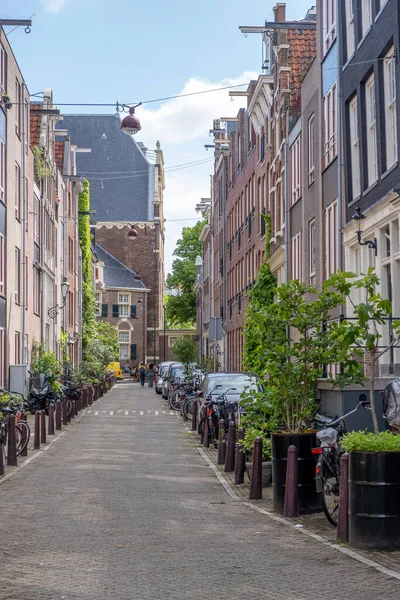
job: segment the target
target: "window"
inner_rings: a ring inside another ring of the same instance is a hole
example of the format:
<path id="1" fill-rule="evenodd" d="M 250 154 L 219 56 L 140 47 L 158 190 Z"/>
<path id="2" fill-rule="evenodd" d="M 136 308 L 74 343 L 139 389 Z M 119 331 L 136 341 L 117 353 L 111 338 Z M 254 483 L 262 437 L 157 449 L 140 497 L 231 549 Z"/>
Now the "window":
<path id="1" fill-rule="evenodd" d="M 314 182 L 315 174 L 315 158 L 314 135 L 314 113 L 310 118 L 308 122 L 308 184 L 310 185 Z"/>
<path id="2" fill-rule="evenodd" d="M 352 55 L 354 54 L 355 50 L 355 36 L 354 19 L 353 0 L 345 0 L 346 20 L 346 27 L 347 49 L 347 59 L 349 60 Z"/>
<path id="3" fill-rule="evenodd" d="M 119 316 L 128 317 L 129 315 L 130 294 L 121 293 L 118 294 Z"/>
<path id="4" fill-rule="evenodd" d="M 95 312 L 96 316 L 100 316 L 101 314 L 101 292 L 95 292 Z"/>
<path id="5" fill-rule="evenodd" d="M 179 338 L 176 336 L 169 336 L 168 339 L 168 346 L 172 348 L 175 343 Z"/>
<path id="6" fill-rule="evenodd" d="M 386 170 L 393 166 L 397 160 L 397 131 L 396 108 L 396 82 L 395 71 L 396 63 L 394 46 L 389 51 L 384 60 L 384 87 L 385 109 L 385 126 L 386 148 Z"/>
<path id="7" fill-rule="evenodd" d="M 17 365 L 21 364 L 21 336 L 20 332 L 15 332 L 15 349 L 14 364 Z"/>
<path id="8" fill-rule="evenodd" d="M 6 149 L 4 141 L 0 138 L 0 200 L 5 203 L 6 201 L 5 191 L 6 187 Z"/>
<path id="9" fill-rule="evenodd" d="M 349 108 L 350 141 L 351 147 L 351 162 L 352 184 L 352 198 L 354 199 L 360 195 L 360 151 L 359 144 L 358 121 L 358 113 L 357 115 L 358 107 L 357 96 L 355 96 L 350 103 Z"/>
<path id="10" fill-rule="evenodd" d="M 129 341 L 130 333 L 128 332 L 122 331 L 124 332 L 119 331 L 121 332 L 118 332 L 119 344 L 119 356 L 121 359 L 128 360 L 129 356 Z"/>
<path id="11" fill-rule="evenodd" d="M 20 249 L 16 247 L 15 250 L 15 300 L 16 304 L 20 305 L 21 281 L 21 258 L 20 260 L 21 254 Z"/>
<path id="12" fill-rule="evenodd" d="M 38 245 L 40 245 L 40 198 L 35 193 L 34 196 L 34 216 L 33 214 L 34 220 L 34 242 Z"/>
<path id="13" fill-rule="evenodd" d="M 337 200 L 327 207 L 325 216 L 326 220 L 326 272 L 327 277 L 336 272 L 338 259 L 338 247 L 337 240 L 338 236 L 337 225 L 338 225 L 337 218 Z"/>
<path id="14" fill-rule="evenodd" d="M 376 125 L 375 87 L 374 76 L 372 75 L 366 83 L 366 114 L 367 136 L 367 149 L 368 171 L 368 186 L 370 186 L 376 181 L 378 176 L 377 169 L 377 148 Z"/>
<path id="15" fill-rule="evenodd" d="M 372 23 L 372 0 L 361 0 L 362 22 L 362 36 L 364 36 L 367 32 Z"/>
<path id="16" fill-rule="evenodd" d="M 72 238 L 68 236 L 68 269 L 72 274 L 74 270 L 74 243 Z"/>
<path id="17" fill-rule="evenodd" d="M 4 234 L 0 234 L 0 295 L 6 296 L 5 295 L 6 290 L 5 286 L 6 282 L 5 278 L 6 270 L 6 246 Z"/>
<path id="18" fill-rule="evenodd" d="M 316 246 L 316 226 L 314 218 L 309 224 L 309 230 L 308 228 L 309 238 L 308 242 L 309 264 L 309 282 L 312 286 L 315 282 L 315 278 Z"/>
<path id="19" fill-rule="evenodd" d="M 291 259 L 292 279 L 302 281 L 302 233 L 300 232 L 291 239 Z"/>
<path id="20" fill-rule="evenodd" d="M 21 171 L 20 167 L 16 162 L 15 164 L 15 216 L 18 221 L 20 221 L 21 217 Z"/>
<path id="21" fill-rule="evenodd" d="M 264 128 L 262 128 L 262 131 L 260 137 L 260 144 L 259 148 L 260 150 L 260 154 L 259 158 L 260 162 L 264 162 L 265 158 L 265 137 Z"/>
<path id="22" fill-rule="evenodd" d="M 0 43 L 0 93 L 1 95 L 6 94 L 7 90 L 7 55 L 2 45 Z"/>
<path id="23" fill-rule="evenodd" d="M 334 84 L 330 90 L 329 90 L 324 99 L 324 147 L 325 167 L 337 156 L 336 131 L 336 84 Z"/>
<path id="24" fill-rule="evenodd" d="M 39 268 L 34 264 L 33 271 L 33 310 L 36 315 L 41 315 L 41 272 Z"/>
<path id="25" fill-rule="evenodd" d="M 328 51 L 334 40 L 336 36 L 336 0 L 323 0 L 323 34 L 324 54 Z"/>
<path id="26" fill-rule="evenodd" d="M 73 329 L 74 323 L 74 296 L 72 291 L 68 291 L 68 326 Z"/>
<path id="27" fill-rule="evenodd" d="M 15 104 L 16 102 L 15 109 L 16 110 L 15 117 L 16 120 L 15 125 L 15 130 L 17 135 L 20 136 L 21 134 L 21 125 L 22 103 L 23 102 L 22 95 L 22 87 L 18 80 L 16 80 L 15 85 Z"/>
<path id="28" fill-rule="evenodd" d="M 291 154 L 291 197 L 291 207 L 301 198 L 302 193 L 301 186 L 302 182 L 301 171 L 302 167 L 301 154 L 301 135 L 299 135 L 292 146 L 290 150 Z"/>

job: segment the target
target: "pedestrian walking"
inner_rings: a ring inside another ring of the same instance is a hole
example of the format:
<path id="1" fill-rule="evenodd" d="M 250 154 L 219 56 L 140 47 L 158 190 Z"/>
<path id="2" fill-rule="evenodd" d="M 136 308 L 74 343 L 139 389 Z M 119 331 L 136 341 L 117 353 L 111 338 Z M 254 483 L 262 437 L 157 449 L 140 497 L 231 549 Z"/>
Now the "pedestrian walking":
<path id="1" fill-rule="evenodd" d="M 142 363 L 141 362 L 139 370 L 140 376 L 140 383 L 143 388 L 144 386 L 145 379 L 146 377 L 146 373 L 147 373 L 145 365 Z"/>
<path id="2" fill-rule="evenodd" d="M 153 387 L 154 375 L 154 367 L 153 363 L 150 363 L 148 369 L 147 375 L 148 383 L 148 387 Z"/>

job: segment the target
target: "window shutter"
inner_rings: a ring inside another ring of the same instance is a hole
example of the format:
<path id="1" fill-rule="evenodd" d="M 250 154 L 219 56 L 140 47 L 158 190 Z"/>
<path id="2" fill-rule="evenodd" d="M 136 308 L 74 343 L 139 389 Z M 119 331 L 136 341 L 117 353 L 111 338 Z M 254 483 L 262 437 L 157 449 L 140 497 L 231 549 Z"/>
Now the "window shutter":
<path id="1" fill-rule="evenodd" d="M 119 305 L 117 304 L 113 304 L 112 307 L 112 316 L 114 317 L 118 317 L 119 315 Z"/>
<path id="2" fill-rule="evenodd" d="M 101 315 L 103 317 L 108 317 L 108 304 L 102 304 Z"/>
<path id="3" fill-rule="evenodd" d="M 130 347 L 130 359 L 132 360 L 136 360 L 136 344 L 131 344 Z"/>
<path id="4" fill-rule="evenodd" d="M 136 317 L 136 305 L 131 305 L 130 310 L 130 317 L 132 318 Z"/>

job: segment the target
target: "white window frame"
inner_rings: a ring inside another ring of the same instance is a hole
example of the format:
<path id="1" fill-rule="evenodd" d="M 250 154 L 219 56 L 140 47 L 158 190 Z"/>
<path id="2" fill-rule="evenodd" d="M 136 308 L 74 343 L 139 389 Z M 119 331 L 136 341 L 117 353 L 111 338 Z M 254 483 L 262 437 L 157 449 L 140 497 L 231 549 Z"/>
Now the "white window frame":
<path id="1" fill-rule="evenodd" d="M 333 43 L 336 37 L 336 0 L 323 0 L 323 46 L 324 54 L 326 54 Z"/>
<path id="2" fill-rule="evenodd" d="M 119 346 L 119 358 L 123 360 L 129 360 L 129 343 L 120 343 Z"/>
<path id="3" fill-rule="evenodd" d="M 96 316 L 101 316 L 101 304 L 102 302 L 101 293 L 100 291 L 96 291 L 95 294 L 95 312 Z"/>
<path id="4" fill-rule="evenodd" d="M 361 191 L 360 174 L 360 148 L 359 139 L 358 116 L 358 99 L 355 95 L 349 104 L 349 118 L 350 134 L 351 156 L 352 191 L 352 198 L 354 199 L 360 196 Z"/>
<path id="5" fill-rule="evenodd" d="M 353 0 L 345 0 L 345 9 L 346 31 L 346 37 L 347 57 L 347 61 L 351 58 L 355 51 L 355 26 L 354 13 Z"/>
<path id="6" fill-rule="evenodd" d="M 21 219 L 21 168 L 19 164 L 15 161 L 15 217 L 19 222 Z"/>
<path id="7" fill-rule="evenodd" d="M 308 229 L 308 245 L 309 267 L 309 276 L 310 284 L 312 284 L 316 274 L 315 270 L 316 256 L 316 222 L 314 218 L 309 222 Z"/>
<path id="8" fill-rule="evenodd" d="M 130 305 L 130 295 L 129 293 L 119 292 L 118 295 L 119 317 L 129 317 L 130 311 L 129 309 Z"/>
<path id="9" fill-rule="evenodd" d="M 168 345 L 169 347 L 173 347 L 174 343 L 179 339 L 179 336 L 169 336 L 168 339 Z"/>
<path id="10" fill-rule="evenodd" d="M 0 137 L 0 200 L 5 203 L 6 178 L 6 146 L 4 141 Z"/>
<path id="11" fill-rule="evenodd" d="M 326 208 L 325 217 L 326 239 L 326 276 L 328 277 L 337 271 L 338 263 L 338 203 L 336 199 Z"/>
<path id="12" fill-rule="evenodd" d="M 372 24 L 372 0 L 361 0 L 362 25 L 362 36 L 364 37 L 368 31 Z"/>
<path id="13" fill-rule="evenodd" d="M 396 64 L 394 47 L 391 48 L 384 58 L 384 96 L 385 118 L 385 130 L 386 152 L 386 171 L 396 163 L 398 150 L 397 147 L 397 127 L 396 104 L 396 81 L 395 70 Z"/>
<path id="14" fill-rule="evenodd" d="M 120 344 L 129 344 L 130 342 L 130 332 L 128 331 L 118 331 L 118 339 Z"/>
<path id="15" fill-rule="evenodd" d="M 302 233 L 300 230 L 295 236 L 291 238 L 291 268 L 292 280 L 297 280 L 302 283 Z"/>
<path id="16" fill-rule="evenodd" d="M 315 117 L 314 112 L 308 120 L 308 184 L 310 185 L 314 182 L 315 178 Z"/>
<path id="17" fill-rule="evenodd" d="M 337 103 L 336 82 L 326 94 L 324 98 L 324 163 L 326 168 L 336 157 L 337 155 L 337 122 L 336 117 L 337 113 L 336 109 Z"/>
<path id="18" fill-rule="evenodd" d="M 377 180 L 378 176 L 377 153 L 377 142 L 376 119 L 376 95 L 374 74 L 371 76 L 366 83 L 365 89 L 366 93 L 366 117 L 367 139 L 368 177 L 368 187 L 372 185 Z"/>
<path id="19" fill-rule="evenodd" d="M 0 44 L 0 93 L 1 95 L 6 94 L 7 90 L 7 53 L 6 53 L 2 44 Z"/>
<path id="20" fill-rule="evenodd" d="M 290 149 L 291 161 L 291 207 L 301 198 L 302 194 L 302 179 L 301 140 L 301 134 L 299 134 L 295 141 Z"/>

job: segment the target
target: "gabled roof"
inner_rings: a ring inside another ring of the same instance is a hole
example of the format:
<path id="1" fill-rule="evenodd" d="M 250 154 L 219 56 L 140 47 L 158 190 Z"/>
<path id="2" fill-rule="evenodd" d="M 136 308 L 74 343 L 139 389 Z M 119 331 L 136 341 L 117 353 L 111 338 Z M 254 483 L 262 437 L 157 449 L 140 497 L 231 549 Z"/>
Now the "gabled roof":
<path id="1" fill-rule="evenodd" d="M 128 289 L 133 289 L 144 290 L 146 287 L 143 281 L 134 279 L 136 273 L 130 269 L 100 246 L 96 244 L 95 251 L 98 261 L 104 263 L 104 283 L 105 287 Z"/>
<path id="2" fill-rule="evenodd" d="M 97 222 L 112 221 L 130 222 L 153 220 L 154 210 L 152 203 L 154 192 L 154 166 L 150 164 L 134 139 L 122 132 L 120 126 L 121 122 L 118 115 L 65 115 L 62 122 L 57 124 L 58 128 L 67 129 L 71 137 L 71 143 L 80 148 L 90 148 L 91 152 L 76 153 L 77 175 L 88 178 L 91 188 L 91 207 L 96 211 L 95 218 Z"/>

